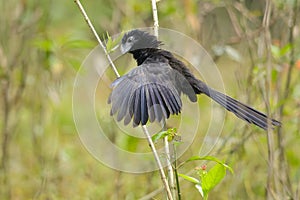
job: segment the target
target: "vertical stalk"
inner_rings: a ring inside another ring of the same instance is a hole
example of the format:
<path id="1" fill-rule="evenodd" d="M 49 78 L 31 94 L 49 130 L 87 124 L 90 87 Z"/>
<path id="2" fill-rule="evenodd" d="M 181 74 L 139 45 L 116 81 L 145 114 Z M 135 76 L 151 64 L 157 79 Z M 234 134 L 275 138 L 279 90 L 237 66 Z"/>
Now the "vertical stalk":
<path id="1" fill-rule="evenodd" d="M 265 90 L 265 104 L 267 109 L 267 113 L 269 117 L 271 112 L 270 105 L 270 96 L 271 76 L 272 64 L 271 43 L 271 36 L 269 27 L 270 23 L 270 18 L 272 10 L 272 4 L 271 0 L 267 0 L 266 3 L 263 21 L 262 24 L 264 31 L 263 33 L 265 49 L 267 53 L 266 56 L 266 69 Z M 274 178 L 274 140 L 271 126 L 269 121 L 268 123 L 267 136 L 268 158 L 268 171 L 267 180 L 266 197 L 268 200 L 270 199 L 274 199 L 274 194 L 276 194 L 276 184 Z"/>
<path id="2" fill-rule="evenodd" d="M 82 5 L 80 1 L 78 0 L 73 1 L 76 3 L 80 10 L 89 27 L 96 38 L 98 43 L 99 43 L 103 50 L 116 76 L 119 78 L 120 76 L 116 68 L 107 51 L 106 48 L 100 39 L 94 27 L 91 22 Z"/>
<path id="3" fill-rule="evenodd" d="M 157 164 L 159 168 L 159 172 L 166 191 L 168 196 L 169 200 L 173 200 L 171 192 L 165 175 L 163 169 L 163 167 L 159 159 L 159 157 L 154 145 L 151 137 L 146 126 L 144 125 L 142 128 L 147 139 L 150 147 L 152 151 L 155 158 Z M 76 3 L 80 10 L 89 27 L 96 38 L 98 42 L 102 48 L 114 71 L 117 77 L 121 77 L 120 76 L 117 70 L 106 49 L 104 45 L 100 39 L 94 27 L 88 17 L 80 1 L 78 0 L 74 0 L 75 4 Z M 156 26 L 155 24 L 156 29 L 155 30 L 158 35 L 158 21 L 156 21 Z M 155 7 L 156 12 L 157 12 L 156 7 L 156 4 Z M 155 18 L 157 19 L 157 13 Z"/>
<path id="4" fill-rule="evenodd" d="M 157 9 L 156 0 L 151 0 L 152 4 L 153 22 L 154 20 L 154 32 L 155 36 L 159 37 L 158 36 L 158 29 L 159 25 L 158 20 L 158 14 Z"/>
<path id="5" fill-rule="evenodd" d="M 174 171 L 176 183 L 176 187 L 178 200 L 181 200 L 181 193 L 180 189 L 179 180 L 177 168 L 177 155 L 176 148 L 175 144 L 173 144 L 174 154 Z"/>
<path id="6" fill-rule="evenodd" d="M 164 142 L 165 154 L 166 154 L 167 164 L 168 175 L 170 187 L 171 190 L 174 198 L 176 197 L 176 188 L 174 180 L 174 172 L 171 161 L 171 157 L 169 143 L 168 138 L 167 136 L 163 138 Z"/>
<path id="7" fill-rule="evenodd" d="M 3 174 L 3 185 L 1 192 L 3 194 L 2 198 L 10 198 L 10 186 L 9 169 L 8 165 L 9 159 L 9 152 L 8 152 L 10 140 L 10 134 L 8 126 L 10 111 L 10 105 L 8 101 L 9 85 L 9 76 L 3 85 L 3 102 L 4 114 L 3 118 L 2 137 L 2 148 L 1 163 L 0 168 L 1 172 L 1 176 Z"/>
<path id="8" fill-rule="evenodd" d="M 150 135 L 148 131 L 146 126 L 144 125 L 143 124 L 142 128 L 145 134 L 148 141 L 150 147 L 152 151 L 156 161 L 159 168 L 159 170 L 160 176 L 165 188 L 169 200 L 173 200 L 172 194 L 166 177 L 164 172 L 163 167 L 161 163 L 157 152 L 155 148 L 154 144 Z"/>
<path id="9" fill-rule="evenodd" d="M 174 199 L 176 195 L 176 188 L 174 180 L 174 172 L 172 166 L 170 153 L 170 149 L 168 139 L 168 137 L 164 137 L 164 146 L 166 157 L 167 163 L 168 175 L 170 187 L 170 188 L 167 189 L 171 189 Z M 157 0 L 151 0 L 152 5 L 152 9 L 154 25 L 154 34 L 158 39 L 159 34 L 158 33 L 159 24 L 158 17 L 157 6 L 156 4 Z M 164 130 L 166 124 L 164 120 L 162 124 L 163 128 Z"/>
<path id="10" fill-rule="evenodd" d="M 289 59 L 288 71 L 286 81 L 284 88 L 284 92 L 282 97 L 282 101 L 288 98 L 290 93 L 290 88 L 292 72 L 293 67 L 295 64 L 295 58 L 294 29 L 296 25 L 297 14 L 298 10 L 298 0 L 295 0 L 294 3 L 291 16 L 289 20 L 290 21 L 289 30 L 289 45 L 291 45 L 290 60 Z M 285 149 L 284 140 L 282 132 L 282 127 L 279 127 L 277 134 L 277 143 L 279 151 L 278 168 L 281 169 L 280 172 L 280 177 L 288 191 L 287 191 L 289 196 L 294 196 L 291 182 L 288 169 L 289 171 L 288 165 L 285 154 Z M 282 103 L 282 104 L 279 109 L 279 120 L 282 121 L 283 113 L 285 107 L 285 103 Z"/>

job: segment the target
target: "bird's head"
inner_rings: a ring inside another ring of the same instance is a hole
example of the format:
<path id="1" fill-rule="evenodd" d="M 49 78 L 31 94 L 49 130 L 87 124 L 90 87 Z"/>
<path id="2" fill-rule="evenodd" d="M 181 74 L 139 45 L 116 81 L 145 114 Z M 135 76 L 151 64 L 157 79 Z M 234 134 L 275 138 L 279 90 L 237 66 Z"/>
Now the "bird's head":
<path id="1" fill-rule="evenodd" d="M 128 52 L 131 52 L 135 50 L 149 48 L 158 48 L 161 43 L 162 42 L 158 41 L 156 36 L 152 35 L 147 32 L 136 29 L 125 33 L 125 34 L 122 39 L 120 48 L 122 53 L 124 54 Z"/>

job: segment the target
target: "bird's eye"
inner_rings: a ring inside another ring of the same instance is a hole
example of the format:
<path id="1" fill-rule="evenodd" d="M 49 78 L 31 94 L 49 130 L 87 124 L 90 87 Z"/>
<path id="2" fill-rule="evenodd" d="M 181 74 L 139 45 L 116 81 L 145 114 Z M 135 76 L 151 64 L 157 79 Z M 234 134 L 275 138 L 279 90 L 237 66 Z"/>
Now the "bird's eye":
<path id="1" fill-rule="evenodd" d="M 131 43 L 133 40 L 134 39 L 132 35 L 131 38 L 130 36 L 127 40 L 127 42 Z"/>

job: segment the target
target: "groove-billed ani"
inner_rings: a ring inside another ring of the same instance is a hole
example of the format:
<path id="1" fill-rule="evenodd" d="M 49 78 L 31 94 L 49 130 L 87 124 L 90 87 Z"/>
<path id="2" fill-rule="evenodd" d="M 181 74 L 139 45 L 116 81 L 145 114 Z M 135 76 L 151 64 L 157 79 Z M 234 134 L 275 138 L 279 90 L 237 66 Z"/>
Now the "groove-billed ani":
<path id="1" fill-rule="evenodd" d="M 112 83 L 113 90 L 109 98 L 108 102 L 112 104 L 111 115 L 117 114 L 117 121 L 124 119 L 124 124 L 127 125 L 133 117 L 133 125 L 136 126 L 140 124 L 145 125 L 149 119 L 151 123 L 155 120 L 159 121 L 169 118 L 170 114 L 176 114 L 180 113 L 182 106 L 180 95 L 182 93 L 186 94 L 192 102 L 197 102 L 196 94 L 204 94 L 211 98 L 229 111 L 234 113 L 238 117 L 263 129 L 267 129 L 269 123 L 272 127 L 282 125 L 279 121 L 273 119 L 269 119 L 266 115 L 232 98 L 213 89 L 208 86 L 203 82 L 195 77 L 185 65 L 185 64 L 176 58 L 169 52 L 159 48 L 161 42 L 154 36 L 146 32 L 139 30 L 132 30 L 124 35 L 122 39 L 120 48 L 122 53 L 131 53 L 136 61 L 138 66 L 123 76 L 119 78 Z"/>

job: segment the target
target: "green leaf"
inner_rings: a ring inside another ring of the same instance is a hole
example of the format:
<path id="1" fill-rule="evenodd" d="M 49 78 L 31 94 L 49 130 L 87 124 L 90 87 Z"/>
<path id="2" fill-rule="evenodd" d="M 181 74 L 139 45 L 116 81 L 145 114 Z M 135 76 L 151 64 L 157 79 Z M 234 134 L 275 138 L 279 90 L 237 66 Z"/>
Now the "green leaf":
<path id="1" fill-rule="evenodd" d="M 119 42 L 120 44 L 122 37 L 123 39 L 124 32 L 120 32 L 122 33 L 117 37 L 114 39 L 113 38 L 112 44 L 113 48 L 117 46 L 118 44 L 119 46 Z"/>
<path id="2" fill-rule="evenodd" d="M 290 52 L 292 48 L 292 45 L 290 44 L 289 44 L 285 45 L 285 46 L 281 48 L 275 45 L 271 45 L 271 50 L 272 54 L 275 59 L 279 59 L 281 58 Z"/>
<path id="3" fill-rule="evenodd" d="M 276 81 L 278 77 L 278 70 L 274 69 L 272 69 L 271 74 L 271 78 L 273 82 L 277 82 Z"/>
<path id="4" fill-rule="evenodd" d="M 123 31 L 120 35 L 119 33 L 119 36 L 113 39 L 108 33 L 107 31 L 106 34 L 107 38 L 106 45 L 106 49 L 108 53 L 113 52 L 119 44 L 124 34 Z"/>
<path id="5" fill-rule="evenodd" d="M 170 128 L 167 130 L 168 134 L 168 139 L 169 143 L 171 140 L 172 142 L 174 138 L 177 138 L 178 140 L 177 129 L 178 128 Z M 182 139 L 180 137 L 179 135 L 179 139 Z"/>
<path id="6" fill-rule="evenodd" d="M 178 175 L 186 180 L 195 184 L 200 184 L 200 181 L 197 179 L 193 177 L 183 174 L 181 174 L 179 173 Z"/>
<path id="7" fill-rule="evenodd" d="M 33 42 L 34 46 L 35 46 L 44 51 L 49 51 L 53 50 L 53 48 L 54 44 L 52 40 L 48 39 L 38 39 Z"/>
<path id="8" fill-rule="evenodd" d="M 106 48 L 108 53 L 110 53 L 112 50 L 112 42 L 109 38 L 106 43 Z"/>
<path id="9" fill-rule="evenodd" d="M 167 131 L 163 131 L 158 133 L 157 133 L 152 136 L 152 140 L 155 144 L 159 139 L 161 139 L 167 136 L 168 134 L 168 132 Z"/>
<path id="10" fill-rule="evenodd" d="M 280 56 L 283 56 L 290 52 L 292 48 L 292 45 L 289 43 L 287 44 L 283 47 L 280 49 Z"/>
<path id="11" fill-rule="evenodd" d="M 216 162 L 221 165 L 227 169 L 232 173 L 234 173 L 232 168 L 220 160 L 212 156 L 204 156 L 202 157 L 198 156 L 194 156 L 190 158 L 186 161 L 180 165 L 179 164 L 179 168 L 180 166 L 187 162 L 198 160 L 205 160 L 212 161 Z"/>
<path id="12" fill-rule="evenodd" d="M 220 183 L 223 178 L 225 177 L 226 173 L 226 169 L 223 165 L 219 164 L 217 164 L 203 176 L 201 178 L 201 184 L 204 196 L 205 197 L 207 197 L 208 193 L 219 183 Z"/>
<path id="13" fill-rule="evenodd" d="M 279 59 L 280 57 L 280 48 L 278 46 L 272 45 L 271 46 L 271 52 L 273 56 L 275 59 Z"/>
<path id="14" fill-rule="evenodd" d="M 177 129 L 175 128 L 171 128 L 166 131 L 163 131 L 155 134 L 152 136 L 152 140 L 154 143 L 158 141 L 160 139 L 165 138 L 163 137 L 168 137 L 168 141 L 172 141 L 177 135 Z"/>

